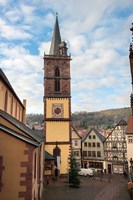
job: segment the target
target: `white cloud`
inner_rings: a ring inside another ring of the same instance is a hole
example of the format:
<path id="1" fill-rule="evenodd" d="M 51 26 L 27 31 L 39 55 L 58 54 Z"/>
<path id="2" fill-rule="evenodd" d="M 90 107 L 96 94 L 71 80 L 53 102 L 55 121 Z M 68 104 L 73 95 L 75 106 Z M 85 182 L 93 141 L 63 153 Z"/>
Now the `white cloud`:
<path id="1" fill-rule="evenodd" d="M 66 40 L 68 44 L 68 52 L 71 52 L 72 57 L 71 66 L 72 100 L 72 111 L 81 110 L 95 111 L 106 108 L 128 106 L 129 104 L 130 82 L 130 73 L 128 55 L 128 48 L 131 35 L 129 30 L 133 17 L 131 10 L 132 2 L 129 0 L 114 0 L 110 1 L 104 0 L 97 0 L 97 3 L 91 0 L 76 1 L 76 6 L 74 0 L 62 1 L 63 0 L 56 1 L 50 0 L 48 4 L 46 0 L 33 0 L 27 4 L 26 0 L 14 4 L 7 1 L 3 1 L 2 8 L 2 14 L 0 20 L 0 58 L 1 56 L 0 63 L 12 84 L 16 92 L 21 99 L 26 98 L 27 100 L 27 112 L 43 112 L 43 105 L 42 101 L 43 95 L 43 57 L 44 51 L 47 55 L 49 52 L 54 24 L 56 11 L 59 11 L 59 22 L 62 39 Z"/>
<path id="2" fill-rule="evenodd" d="M 0 0 L 0 4 L 1 6 L 6 4 L 10 1 L 8 0 Z"/>
<path id="3" fill-rule="evenodd" d="M 38 49 L 39 51 L 39 55 L 43 57 L 45 52 L 45 54 L 49 54 L 51 42 L 42 42 L 39 47 Z"/>
<path id="4" fill-rule="evenodd" d="M 6 21 L 5 21 L 1 19 L 0 20 L 0 36 L 4 38 L 5 38 L 10 41 L 12 39 L 23 39 L 21 40 L 27 39 L 29 39 L 33 36 L 29 33 L 25 32 L 25 30 L 23 30 L 23 27 L 13 26 L 7 24 Z"/>

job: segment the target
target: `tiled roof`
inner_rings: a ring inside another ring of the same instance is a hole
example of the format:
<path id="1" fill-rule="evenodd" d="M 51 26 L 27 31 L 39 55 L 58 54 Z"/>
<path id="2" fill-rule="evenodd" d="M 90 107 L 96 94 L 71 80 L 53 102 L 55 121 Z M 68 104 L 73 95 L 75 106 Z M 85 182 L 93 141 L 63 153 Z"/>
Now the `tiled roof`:
<path id="1" fill-rule="evenodd" d="M 31 130 L 33 131 L 36 136 L 37 134 L 37 138 L 39 135 L 40 139 L 41 137 L 43 141 L 44 137 L 44 130 Z"/>
<path id="2" fill-rule="evenodd" d="M 127 125 L 127 122 L 126 121 L 122 119 L 122 120 L 119 121 L 116 126 Z"/>
<path id="3" fill-rule="evenodd" d="M 51 154 L 46 151 L 44 153 L 45 157 L 45 160 L 55 160 L 55 159 Z"/>
<path id="4" fill-rule="evenodd" d="M 15 131 L 5 126 L 0 124 L 0 130 L 1 130 L 13 136 L 14 136 L 19 139 L 31 144 L 36 146 L 40 146 L 40 143 L 36 141 L 29 139 L 31 138 L 25 137 L 26 136 L 19 134 L 21 133 L 18 133 Z"/>
<path id="5" fill-rule="evenodd" d="M 24 106 L 18 97 L 14 90 L 9 81 L 4 73 L 0 67 L 0 78 L 5 84 L 14 95 L 23 107 L 24 107 Z"/>
<path id="6" fill-rule="evenodd" d="M 78 132 L 72 124 L 71 127 L 75 132 L 80 139 L 81 137 Z"/>
<path id="7" fill-rule="evenodd" d="M 82 139 L 83 142 L 93 130 L 94 131 L 101 141 L 104 142 L 105 141 L 105 137 L 98 132 L 95 128 L 93 128 L 85 135 L 84 136 Z"/>
<path id="8" fill-rule="evenodd" d="M 122 120 L 119 121 L 110 133 L 107 137 L 106 140 L 107 140 L 116 128 L 118 126 L 127 126 L 127 122 L 126 121 L 122 119 Z"/>
<path id="9" fill-rule="evenodd" d="M 133 134 L 133 116 L 130 116 L 128 119 L 127 127 L 126 132 L 126 134 Z"/>
<path id="10" fill-rule="evenodd" d="M 39 142 L 43 141 L 43 138 L 41 137 L 36 133 L 30 129 L 24 124 L 18 120 L 2 110 L 0 110 L 0 116 L 4 117 L 4 118 L 14 125 L 19 129 L 31 137 L 35 140 Z"/>

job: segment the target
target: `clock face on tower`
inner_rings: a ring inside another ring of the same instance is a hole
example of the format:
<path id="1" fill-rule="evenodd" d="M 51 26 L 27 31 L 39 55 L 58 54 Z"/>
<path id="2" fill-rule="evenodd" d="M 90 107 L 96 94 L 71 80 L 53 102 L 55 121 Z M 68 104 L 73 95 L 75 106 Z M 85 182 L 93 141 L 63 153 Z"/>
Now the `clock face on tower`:
<path id="1" fill-rule="evenodd" d="M 63 116 L 63 104 L 52 104 L 52 116 L 56 118 L 62 118 Z"/>

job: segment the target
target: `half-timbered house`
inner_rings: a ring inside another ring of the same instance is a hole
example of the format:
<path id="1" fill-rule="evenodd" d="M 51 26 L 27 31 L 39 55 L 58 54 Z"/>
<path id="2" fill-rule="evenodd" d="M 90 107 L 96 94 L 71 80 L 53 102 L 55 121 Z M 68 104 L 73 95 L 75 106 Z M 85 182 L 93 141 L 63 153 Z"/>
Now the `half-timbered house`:
<path id="1" fill-rule="evenodd" d="M 124 120 L 120 120 L 110 134 L 109 134 L 104 143 L 104 148 L 106 168 L 108 173 L 118 173 L 122 174 L 126 169 L 127 171 L 127 152 L 126 137 L 125 133 L 127 125 L 127 124 Z"/>

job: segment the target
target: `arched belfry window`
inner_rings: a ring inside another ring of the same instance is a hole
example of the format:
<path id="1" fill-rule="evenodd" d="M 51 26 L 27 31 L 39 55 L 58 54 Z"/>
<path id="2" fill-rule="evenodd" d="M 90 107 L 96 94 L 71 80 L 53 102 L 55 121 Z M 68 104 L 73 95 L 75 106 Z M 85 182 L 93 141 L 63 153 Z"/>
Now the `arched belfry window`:
<path id="1" fill-rule="evenodd" d="M 58 67 L 56 67 L 55 72 L 55 77 L 60 77 L 60 71 Z"/>
<path id="2" fill-rule="evenodd" d="M 55 80 L 55 92 L 60 92 L 60 80 Z"/>
<path id="3" fill-rule="evenodd" d="M 5 95 L 4 108 L 5 113 L 7 110 L 8 98 L 8 91 L 6 89 Z"/>

